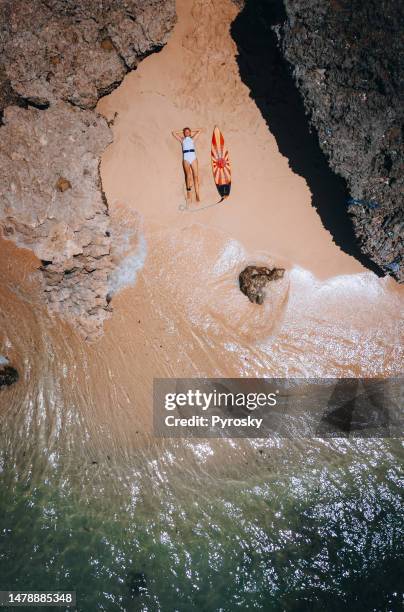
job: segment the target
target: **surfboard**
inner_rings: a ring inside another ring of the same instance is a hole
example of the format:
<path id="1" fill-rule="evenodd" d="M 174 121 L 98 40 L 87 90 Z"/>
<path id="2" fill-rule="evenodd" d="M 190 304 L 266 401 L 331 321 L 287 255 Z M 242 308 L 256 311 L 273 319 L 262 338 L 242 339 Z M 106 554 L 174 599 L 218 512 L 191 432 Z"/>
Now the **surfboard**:
<path id="1" fill-rule="evenodd" d="M 212 170 L 215 183 L 222 200 L 229 196 L 231 187 L 231 168 L 228 151 L 224 139 L 223 135 L 218 127 L 216 125 L 212 133 L 211 155 Z"/>

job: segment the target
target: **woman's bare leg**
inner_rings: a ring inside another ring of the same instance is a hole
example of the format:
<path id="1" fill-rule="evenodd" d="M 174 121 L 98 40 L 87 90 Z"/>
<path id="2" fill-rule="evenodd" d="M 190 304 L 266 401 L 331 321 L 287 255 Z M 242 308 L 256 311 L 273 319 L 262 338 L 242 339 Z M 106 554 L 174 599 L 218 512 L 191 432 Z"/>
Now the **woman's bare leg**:
<path id="1" fill-rule="evenodd" d="M 199 174 L 198 161 L 196 158 L 192 163 L 191 165 L 196 197 L 196 201 L 200 203 L 199 182 Z"/>
<path id="2" fill-rule="evenodd" d="M 185 181 L 187 192 L 186 194 L 187 200 L 191 200 L 192 179 L 192 172 L 190 164 L 187 161 L 183 160 L 183 167 L 184 171 Z"/>

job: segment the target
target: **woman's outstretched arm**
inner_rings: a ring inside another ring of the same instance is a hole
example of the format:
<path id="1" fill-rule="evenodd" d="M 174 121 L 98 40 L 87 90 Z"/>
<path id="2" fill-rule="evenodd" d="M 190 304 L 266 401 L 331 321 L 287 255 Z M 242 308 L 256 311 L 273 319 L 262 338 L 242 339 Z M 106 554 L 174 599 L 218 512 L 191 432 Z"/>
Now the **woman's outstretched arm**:
<path id="1" fill-rule="evenodd" d="M 191 132 L 191 136 L 194 140 L 197 139 L 203 130 L 203 128 L 200 128 L 196 129 Z"/>
<path id="2" fill-rule="evenodd" d="M 182 142 L 183 138 L 182 131 L 172 131 L 172 136 L 180 142 Z"/>

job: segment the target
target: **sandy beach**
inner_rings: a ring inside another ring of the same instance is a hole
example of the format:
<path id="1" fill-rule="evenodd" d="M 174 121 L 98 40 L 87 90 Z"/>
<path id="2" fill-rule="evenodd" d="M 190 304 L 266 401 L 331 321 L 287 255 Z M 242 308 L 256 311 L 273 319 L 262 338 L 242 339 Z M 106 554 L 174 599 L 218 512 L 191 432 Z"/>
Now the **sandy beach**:
<path id="1" fill-rule="evenodd" d="M 187 229 L 196 224 L 203 227 L 204 232 L 221 232 L 225 238 L 240 241 L 252 260 L 261 252 L 290 267 L 297 266 L 309 270 L 321 281 L 336 275 L 364 272 L 363 267 L 336 247 L 331 236 L 322 226 L 320 218 L 311 205 L 311 194 L 304 180 L 292 172 L 286 159 L 279 154 L 278 148 L 246 86 L 241 81 L 236 58 L 237 48 L 229 30 L 237 12 L 231 1 L 226 0 L 218 13 L 213 2 L 177 2 L 178 23 L 167 45 L 162 52 L 146 59 L 137 70 L 126 77 L 123 84 L 109 96 L 99 101 L 98 110 L 110 120 L 117 114 L 114 125 L 114 142 L 104 154 L 101 172 L 112 216 L 116 202 L 141 215 L 148 235 L 159 229 Z M 218 199 L 210 169 L 210 141 L 213 128 L 217 124 L 224 133 L 230 154 L 233 171 L 232 198 L 223 205 L 199 211 L 193 215 L 179 211 L 179 206 L 184 203 L 184 195 L 180 146 L 171 136 L 171 131 L 186 126 L 203 127 L 204 132 L 197 143 L 202 189 L 201 207 L 215 203 Z"/>

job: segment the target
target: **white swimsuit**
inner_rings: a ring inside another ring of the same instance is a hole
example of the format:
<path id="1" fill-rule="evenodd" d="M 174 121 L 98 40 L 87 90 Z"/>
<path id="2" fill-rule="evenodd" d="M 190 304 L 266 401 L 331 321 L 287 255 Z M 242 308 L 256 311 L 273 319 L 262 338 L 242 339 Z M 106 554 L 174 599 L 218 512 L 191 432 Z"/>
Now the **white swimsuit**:
<path id="1" fill-rule="evenodd" d="M 183 159 L 189 163 L 190 165 L 196 158 L 194 141 L 190 136 L 186 136 L 182 141 Z"/>

